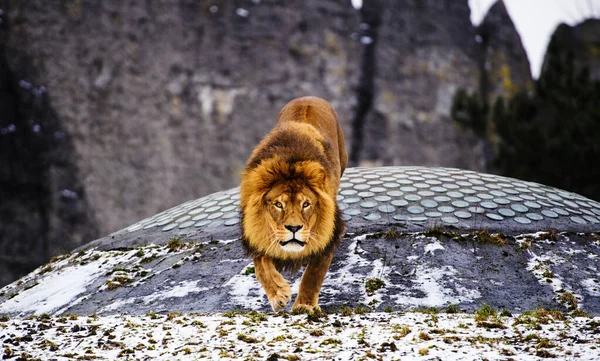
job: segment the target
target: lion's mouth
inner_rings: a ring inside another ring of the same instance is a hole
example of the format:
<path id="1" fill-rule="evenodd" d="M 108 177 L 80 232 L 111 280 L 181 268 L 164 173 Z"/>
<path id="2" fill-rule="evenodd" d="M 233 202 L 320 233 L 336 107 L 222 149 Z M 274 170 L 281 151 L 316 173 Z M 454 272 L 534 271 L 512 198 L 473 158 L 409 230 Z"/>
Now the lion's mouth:
<path id="1" fill-rule="evenodd" d="M 302 247 L 306 246 L 305 245 L 305 243 L 295 238 L 292 238 L 292 239 L 285 241 L 280 241 L 280 245 L 283 247 L 284 247 L 291 244 L 294 245 L 298 245 Z"/>

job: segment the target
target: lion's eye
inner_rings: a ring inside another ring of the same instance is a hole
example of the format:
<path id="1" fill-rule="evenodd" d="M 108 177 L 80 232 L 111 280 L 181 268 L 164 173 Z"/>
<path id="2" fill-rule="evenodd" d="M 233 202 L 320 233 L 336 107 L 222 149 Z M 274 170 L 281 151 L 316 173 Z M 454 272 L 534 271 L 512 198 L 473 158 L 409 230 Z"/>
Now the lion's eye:
<path id="1" fill-rule="evenodd" d="M 306 208 L 310 206 L 310 203 L 308 202 L 304 202 L 302 206 L 304 208 Z"/>
<path id="2" fill-rule="evenodd" d="M 274 205 L 276 207 L 282 209 L 283 207 L 282 203 L 280 202 L 275 202 Z"/>

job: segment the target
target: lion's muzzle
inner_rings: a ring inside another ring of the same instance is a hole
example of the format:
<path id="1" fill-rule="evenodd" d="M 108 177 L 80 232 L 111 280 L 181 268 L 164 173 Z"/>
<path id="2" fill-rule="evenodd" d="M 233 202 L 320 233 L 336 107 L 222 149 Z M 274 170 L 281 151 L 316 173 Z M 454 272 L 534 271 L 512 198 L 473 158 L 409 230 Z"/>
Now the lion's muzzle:
<path id="1" fill-rule="evenodd" d="M 286 241 L 281 241 L 279 242 L 283 250 L 289 252 L 301 252 L 304 248 L 305 246 L 305 242 L 303 242 L 295 238 L 293 238 Z"/>

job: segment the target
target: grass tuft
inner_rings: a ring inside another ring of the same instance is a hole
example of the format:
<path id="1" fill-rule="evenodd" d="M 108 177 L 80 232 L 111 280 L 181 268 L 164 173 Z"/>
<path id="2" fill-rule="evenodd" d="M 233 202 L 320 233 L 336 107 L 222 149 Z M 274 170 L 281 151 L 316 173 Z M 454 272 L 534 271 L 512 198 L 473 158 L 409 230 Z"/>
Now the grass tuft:
<path id="1" fill-rule="evenodd" d="M 168 247 L 171 252 L 174 252 L 184 247 L 185 245 L 182 241 L 181 239 L 174 237 L 176 238 L 172 238 L 167 244 L 167 249 Z"/>
<path id="2" fill-rule="evenodd" d="M 571 293 L 566 291 L 557 297 L 558 301 L 562 303 L 570 310 L 576 310 L 578 307 L 578 303 L 576 297 Z"/>
<path id="3" fill-rule="evenodd" d="M 487 244 L 491 244 L 500 246 L 504 246 L 508 243 L 506 237 L 502 232 L 494 234 L 491 234 L 487 228 L 480 231 L 476 231 L 474 234 L 479 242 Z"/>
<path id="4" fill-rule="evenodd" d="M 365 287 L 367 294 L 367 295 L 372 296 L 375 292 L 376 291 L 384 287 L 385 286 L 385 282 L 379 278 L 368 278 L 365 283 Z"/>
<path id="5" fill-rule="evenodd" d="M 258 343 L 261 341 L 256 338 L 243 334 L 239 333 L 237 336 L 237 339 L 244 342 L 249 343 Z"/>

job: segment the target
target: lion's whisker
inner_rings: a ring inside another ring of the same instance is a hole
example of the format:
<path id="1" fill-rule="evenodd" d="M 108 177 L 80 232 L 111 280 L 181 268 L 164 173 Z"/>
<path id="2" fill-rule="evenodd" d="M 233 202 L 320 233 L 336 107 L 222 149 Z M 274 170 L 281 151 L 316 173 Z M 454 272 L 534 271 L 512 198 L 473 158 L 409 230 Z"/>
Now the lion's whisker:
<path id="1" fill-rule="evenodd" d="M 274 233 L 273 235 L 273 239 L 270 243 L 265 252 L 268 252 L 277 245 L 279 239 L 280 238 L 276 236 L 278 235 Z"/>

